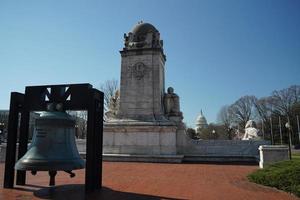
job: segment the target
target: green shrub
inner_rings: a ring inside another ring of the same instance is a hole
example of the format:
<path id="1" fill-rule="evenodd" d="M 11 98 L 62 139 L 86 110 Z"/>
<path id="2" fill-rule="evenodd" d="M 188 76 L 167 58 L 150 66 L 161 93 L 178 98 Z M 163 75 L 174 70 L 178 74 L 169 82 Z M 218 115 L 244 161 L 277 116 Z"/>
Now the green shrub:
<path id="1" fill-rule="evenodd" d="M 249 175 L 248 174 L 248 179 L 253 182 L 260 184 L 277 188 L 286 191 L 286 192 L 290 192 L 300 197 L 300 158 L 294 158 L 293 160 L 289 161 L 284 161 L 273 164 L 268 166 L 263 169 L 260 169 L 256 171 Z"/>

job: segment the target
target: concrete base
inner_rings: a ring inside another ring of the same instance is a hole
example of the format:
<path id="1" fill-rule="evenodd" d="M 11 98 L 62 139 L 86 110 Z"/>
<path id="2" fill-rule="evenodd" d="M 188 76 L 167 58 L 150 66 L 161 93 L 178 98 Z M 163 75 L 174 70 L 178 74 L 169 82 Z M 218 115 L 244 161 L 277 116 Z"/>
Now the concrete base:
<path id="1" fill-rule="evenodd" d="M 252 141 L 230 140 L 193 140 L 187 137 L 184 132 L 176 131 L 176 146 L 171 148 L 176 148 L 176 154 L 173 150 L 168 154 L 164 151 L 165 154 L 159 154 L 163 148 L 158 145 L 155 146 L 139 145 L 141 146 L 133 145 L 118 145 L 110 146 L 106 144 L 103 151 L 104 155 L 103 159 L 111 161 L 131 161 L 154 162 L 169 162 L 173 163 L 186 162 L 216 162 L 225 163 L 234 162 L 259 163 L 259 153 L 258 148 L 260 145 L 269 144 L 269 141 Z M 143 132 L 138 133 L 133 133 L 132 138 L 136 138 L 140 136 L 144 137 L 143 141 L 149 140 L 149 137 L 154 137 L 153 131 L 149 136 Z M 77 147 L 79 151 L 85 152 L 85 140 L 77 141 Z M 123 135 L 119 135 L 116 137 L 123 137 L 123 143 L 130 142 L 125 140 L 131 137 L 130 133 L 123 133 Z M 159 144 L 161 135 L 158 133 L 156 142 Z M 111 136 L 115 137 L 114 132 Z M 172 137 L 170 140 L 175 141 Z M 108 141 L 105 139 L 104 143 Z"/>
<path id="2" fill-rule="evenodd" d="M 105 124 L 104 129 L 103 151 L 105 160 L 107 159 L 113 161 L 133 161 L 156 162 L 241 162 L 259 162 L 259 153 L 258 148 L 260 145 L 269 144 L 269 141 L 261 141 L 251 140 L 247 141 L 235 140 L 191 140 L 186 134 L 184 125 L 180 123 L 175 124 L 170 121 L 157 121 L 151 122 L 129 121 L 116 120 Z"/>
<path id="3" fill-rule="evenodd" d="M 246 156 L 228 155 L 189 155 L 185 155 L 183 159 L 183 162 L 205 162 L 224 163 L 257 163 L 259 158 L 251 156 Z"/>
<path id="4" fill-rule="evenodd" d="M 103 161 L 123 162 L 142 162 L 161 163 L 182 163 L 183 161 L 183 155 L 140 155 L 120 154 L 103 154 Z M 86 152 L 79 152 L 81 157 L 84 159 L 86 158 Z"/>
<path id="5" fill-rule="evenodd" d="M 112 147 L 108 145 L 104 145 L 103 160 L 110 161 L 124 161 L 147 162 L 160 162 L 164 163 L 167 162 L 171 163 L 190 162 L 246 162 L 258 162 L 260 157 L 262 167 L 264 162 L 267 163 L 270 151 L 268 148 L 264 148 L 264 155 L 259 155 L 258 146 L 269 143 L 269 141 L 257 141 L 217 140 L 204 140 L 196 141 L 188 138 L 183 134 L 177 133 L 176 141 L 177 145 L 173 145 L 169 146 L 164 144 L 170 144 L 170 141 L 174 143 L 174 138 L 169 141 L 163 142 L 169 138 L 167 137 L 163 137 L 165 133 L 161 132 L 162 133 L 157 132 L 156 135 L 152 133 L 153 138 L 156 138 L 155 143 L 161 145 L 149 145 L 149 137 L 142 132 L 134 132 L 132 138 L 129 133 L 122 133 L 125 135 L 117 135 L 117 138 L 113 135 L 115 140 L 119 137 L 125 137 L 137 139 L 142 136 L 145 137 L 143 141 L 150 146 L 130 146 L 115 145 L 115 151 L 107 151 Z M 86 140 L 76 140 L 77 147 L 82 157 L 85 157 L 86 147 Z M 5 161 L 6 144 L 5 143 L 0 145 L 0 161 Z M 287 157 L 274 156 L 280 160 L 287 159 L 289 158 Z M 274 155 L 276 149 L 271 150 Z M 166 151 L 165 145 L 170 150 Z M 286 152 L 283 156 L 288 156 Z M 128 142 L 127 140 L 122 142 Z M 136 141 L 134 140 L 130 142 Z"/>
<path id="6" fill-rule="evenodd" d="M 103 154 L 103 160 L 105 161 L 122 162 L 142 162 L 163 163 L 173 163 L 194 162 L 204 162 L 225 163 L 257 163 L 258 159 L 254 157 L 240 156 L 209 156 L 189 155 L 183 156 L 185 155 L 141 155 L 119 154 Z M 86 155 L 85 152 L 80 152 L 81 158 L 85 158 Z"/>
<path id="7" fill-rule="evenodd" d="M 177 128 L 175 124 L 169 121 L 140 122 L 138 121 L 119 121 L 115 122 L 105 123 L 103 135 L 103 154 L 114 154 L 118 155 L 122 154 L 129 155 L 150 155 L 148 156 L 157 155 L 176 155 L 176 130 Z"/>
<path id="8" fill-rule="evenodd" d="M 260 147 L 259 145 L 260 157 L 259 166 L 260 168 L 264 168 L 264 166 L 277 162 L 287 160 L 289 160 L 289 151 L 288 146 L 282 145 L 261 145 Z"/>
<path id="9" fill-rule="evenodd" d="M 179 154 L 188 155 L 214 156 L 249 156 L 258 157 L 259 155 L 258 147 L 261 145 L 266 145 L 271 143 L 269 141 L 261 140 L 249 140 L 245 141 L 241 140 L 194 140 L 189 138 L 185 134 L 177 134 L 177 151 Z"/>
<path id="10" fill-rule="evenodd" d="M 103 154 L 103 160 L 106 161 L 112 161 L 131 162 L 144 162 L 163 163 L 181 163 L 183 160 L 184 155 L 135 155 L 117 154 Z"/>

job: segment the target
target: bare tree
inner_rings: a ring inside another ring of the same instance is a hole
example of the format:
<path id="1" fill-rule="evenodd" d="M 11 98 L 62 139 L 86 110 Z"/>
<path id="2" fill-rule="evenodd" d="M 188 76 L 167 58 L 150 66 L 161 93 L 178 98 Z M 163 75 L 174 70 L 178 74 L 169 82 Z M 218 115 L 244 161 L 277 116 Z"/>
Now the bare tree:
<path id="1" fill-rule="evenodd" d="M 104 94 L 104 111 L 108 111 L 109 109 L 110 102 L 113 96 L 114 98 L 115 94 L 119 87 L 118 81 L 114 79 L 110 80 L 108 80 L 104 82 L 104 83 L 100 85 L 100 89 Z"/>
<path id="2" fill-rule="evenodd" d="M 78 134 L 79 132 L 78 137 L 82 139 L 86 138 L 87 132 L 87 111 L 78 111 L 77 114 L 78 112 L 78 117 L 76 121 L 77 124 Z"/>
<path id="3" fill-rule="evenodd" d="M 232 130 L 233 132 L 232 126 L 234 122 L 233 112 L 232 111 L 229 106 L 225 105 L 226 106 L 221 107 L 220 111 L 219 111 L 217 119 L 219 123 L 223 126 L 224 131 L 225 131 L 228 138 L 228 139 L 232 139 Z"/>
<path id="4" fill-rule="evenodd" d="M 295 103 L 299 103 L 300 101 L 300 85 L 292 85 L 290 88 L 291 92 L 295 95 L 293 95 L 294 97 L 294 101 Z"/>
<path id="5" fill-rule="evenodd" d="M 192 139 L 197 139 L 196 135 L 196 131 L 192 128 L 187 128 L 187 130 L 186 131 L 188 136 Z"/>
<path id="6" fill-rule="evenodd" d="M 248 120 L 250 120 L 254 113 L 254 103 L 256 99 L 256 97 L 254 96 L 243 96 L 230 106 L 230 109 L 232 112 L 233 117 L 235 122 L 239 124 L 240 126 L 245 127 L 246 124 Z"/>
<path id="7" fill-rule="evenodd" d="M 273 113 L 273 108 L 274 100 L 270 95 L 269 97 L 265 97 L 258 99 L 254 101 L 255 111 L 258 116 L 259 116 L 260 120 L 261 128 L 262 132 L 264 135 L 264 139 L 268 137 L 271 139 L 272 143 L 274 143 L 274 133 L 272 129 L 274 122 L 276 122 L 278 118 L 274 119 L 273 118 L 275 115 L 274 111 Z M 267 133 L 267 135 L 264 134 Z"/>
<path id="8" fill-rule="evenodd" d="M 84 139 L 86 138 L 87 130 L 87 111 L 68 111 L 68 115 L 69 114 L 75 118 L 75 134 L 76 138 Z"/>
<path id="9" fill-rule="evenodd" d="M 273 113 L 273 109 L 274 99 L 271 97 L 264 97 L 254 101 L 254 104 L 256 112 L 263 121 L 266 126 L 270 126 L 270 117 L 271 117 Z"/>
<path id="10" fill-rule="evenodd" d="M 287 117 L 287 119 L 291 117 L 292 117 L 293 112 L 292 111 L 293 105 L 294 105 L 299 102 L 300 96 L 300 86 L 295 85 L 291 86 L 291 87 L 277 91 L 275 90 L 272 94 L 273 101 L 273 106 L 274 112 Z"/>
<path id="11" fill-rule="evenodd" d="M 254 96 L 244 96 L 239 99 L 228 108 L 222 108 L 218 116 L 218 120 L 225 126 L 229 124 L 227 114 L 231 114 L 234 122 L 235 123 L 231 123 L 238 126 L 236 127 L 244 127 L 247 121 L 252 118 L 253 119 L 255 115 L 259 116 L 263 128 L 266 133 L 270 132 L 270 137 L 273 142 L 276 138 L 276 127 L 278 130 L 279 124 L 279 117 L 285 121 L 290 121 L 292 128 L 294 136 L 294 141 L 298 141 L 297 135 L 295 134 L 298 130 L 297 122 L 300 115 L 300 85 L 293 85 L 288 88 L 283 89 L 274 91 L 271 96 L 265 97 L 258 99 Z"/>
<path id="12" fill-rule="evenodd" d="M 272 92 L 273 104 L 274 113 L 278 115 L 280 115 L 286 117 L 286 119 L 285 120 L 290 122 L 292 130 L 292 142 L 295 143 L 299 140 L 296 134 L 297 130 L 296 128 L 298 124 L 297 123 L 297 119 L 296 117 L 297 113 L 297 109 L 295 109 L 300 102 L 300 86 L 298 85 L 294 85 L 284 89 L 277 91 Z"/>

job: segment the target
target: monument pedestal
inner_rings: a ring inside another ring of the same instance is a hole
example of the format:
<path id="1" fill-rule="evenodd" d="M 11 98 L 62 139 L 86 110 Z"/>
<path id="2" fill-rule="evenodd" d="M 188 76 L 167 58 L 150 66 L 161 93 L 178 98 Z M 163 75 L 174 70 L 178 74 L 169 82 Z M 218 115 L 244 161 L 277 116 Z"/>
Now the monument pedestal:
<path id="1" fill-rule="evenodd" d="M 139 121 L 119 120 L 107 122 L 104 126 L 103 145 L 103 154 L 117 154 L 140 155 L 176 155 L 176 134 L 177 126 L 173 122 L 167 121 L 141 122 Z"/>

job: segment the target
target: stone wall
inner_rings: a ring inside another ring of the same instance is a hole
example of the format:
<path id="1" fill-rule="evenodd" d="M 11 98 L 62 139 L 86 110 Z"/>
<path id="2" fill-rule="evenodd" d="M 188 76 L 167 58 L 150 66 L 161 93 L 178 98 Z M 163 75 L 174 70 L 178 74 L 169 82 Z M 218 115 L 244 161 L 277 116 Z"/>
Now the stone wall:
<path id="1" fill-rule="evenodd" d="M 224 161 L 228 160 L 229 161 L 259 161 L 259 151 L 258 149 L 260 145 L 270 144 L 270 141 L 258 140 L 250 140 L 246 141 L 238 140 L 196 140 L 190 139 L 184 132 L 178 132 L 177 135 L 177 154 L 183 154 L 188 161 Z"/>
<path id="2" fill-rule="evenodd" d="M 170 126 L 156 125 L 143 125 L 139 126 L 137 125 L 117 126 L 113 125 L 111 126 L 107 126 L 104 128 L 103 139 L 103 154 L 124 154 L 147 155 L 176 155 L 176 126 L 168 125 Z"/>

